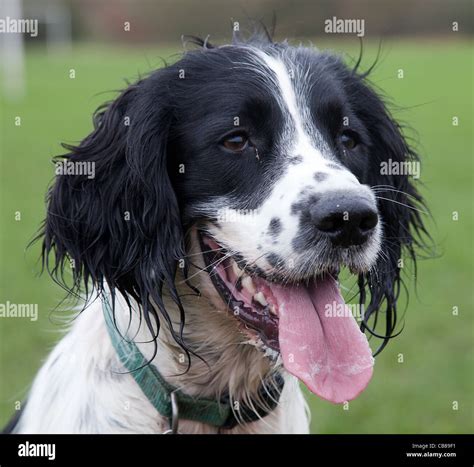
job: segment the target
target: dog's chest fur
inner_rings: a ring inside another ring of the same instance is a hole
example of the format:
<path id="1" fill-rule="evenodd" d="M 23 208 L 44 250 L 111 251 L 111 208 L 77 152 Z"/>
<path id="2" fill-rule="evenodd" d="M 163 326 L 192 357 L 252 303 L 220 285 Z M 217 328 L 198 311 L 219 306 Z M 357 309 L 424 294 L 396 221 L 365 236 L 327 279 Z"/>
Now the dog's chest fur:
<path id="1" fill-rule="evenodd" d="M 134 380 L 121 365 L 109 337 L 103 317 L 100 300 L 96 300 L 74 322 L 69 332 L 54 349 L 37 375 L 15 433 L 162 433 L 169 428 L 168 420 L 161 416 L 146 398 Z M 204 305 L 194 299 L 194 305 L 187 307 L 187 333 L 194 338 L 195 348 L 209 364 L 209 369 L 202 361 L 193 359 L 193 364 L 189 372 L 168 380 L 188 393 L 204 397 L 215 397 L 227 390 L 238 400 L 257 388 L 269 364 L 263 354 L 252 346 L 235 340 L 235 328 L 228 318 L 202 309 Z M 241 425 L 227 432 L 205 424 L 181 420 L 179 430 L 184 433 L 306 433 L 309 427 L 306 404 L 298 384 L 293 377 L 285 375 L 285 384 L 278 407 L 261 421 Z M 186 366 L 181 350 L 170 344 L 166 332 L 162 329 L 158 353 L 153 361 L 164 376 L 182 373 Z M 128 321 L 128 313 L 119 299 L 117 315 L 125 326 Z M 137 344 L 146 358 L 151 356 L 152 344 Z M 141 342 L 149 340 L 143 328 L 139 328 L 135 340 Z"/>

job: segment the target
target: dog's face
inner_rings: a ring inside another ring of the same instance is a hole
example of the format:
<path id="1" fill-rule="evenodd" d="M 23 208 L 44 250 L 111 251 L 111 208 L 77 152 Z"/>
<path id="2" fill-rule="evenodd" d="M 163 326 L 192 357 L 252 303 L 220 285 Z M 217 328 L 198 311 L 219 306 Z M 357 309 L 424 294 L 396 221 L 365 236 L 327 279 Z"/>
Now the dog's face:
<path id="1" fill-rule="evenodd" d="M 179 64 L 184 72 L 184 78 L 177 85 L 179 95 L 193 96 L 191 101 L 176 99 L 176 138 L 173 142 L 171 163 L 187 224 L 204 219 L 203 230 L 224 248 L 241 259 L 249 268 L 276 279 L 298 281 L 325 272 L 334 272 L 342 263 L 356 272 L 367 271 L 375 262 L 380 246 L 381 230 L 374 193 L 370 189 L 366 174 L 371 164 L 369 129 L 359 116 L 367 102 L 354 102 L 330 57 L 302 48 L 266 48 L 230 47 L 206 51 L 207 59 L 193 55 Z"/>
<path id="2" fill-rule="evenodd" d="M 157 72 L 129 88 L 99 116 L 96 130 L 68 155 L 70 160 L 95 162 L 96 179 L 88 181 L 80 177 L 58 179 L 52 191 L 45 233 L 45 253 L 55 248 L 57 267 L 68 254 L 76 261 L 76 281 L 92 279 L 101 287 L 104 282 L 142 301 L 145 313 L 156 314 L 146 296 L 162 307 L 161 292 L 166 285 L 179 304 L 174 281 L 177 261 L 184 260 L 185 274 L 193 263 L 189 250 L 202 252 L 206 277 L 194 284 L 234 321 L 236 332 L 249 337 L 274 358 L 281 353 L 285 367 L 322 397 L 337 402 L 355 397 L 371 378 L 373 360 L 367 343 L 351 316 L 340 316 L 339 307 L 345 308 L 336 281 L 339 268 L 345 266 L 359 277 L 360 291 L 370 288 L 371 298 L 366 319 L 386 300 L 391 314 L 395 306 L 399 276 L 398 262 L 403 244 L 411 247 L 410 224 L 420 225 L 410 206 L 419 197 L 406 176 L 381 175 L 381 161 L 403 162 L 412 156 L 397 127 L 374 92 L 335 56 L 308 49 L 262 42 L 210 48 L 188 53 L 178 63 Z"/>

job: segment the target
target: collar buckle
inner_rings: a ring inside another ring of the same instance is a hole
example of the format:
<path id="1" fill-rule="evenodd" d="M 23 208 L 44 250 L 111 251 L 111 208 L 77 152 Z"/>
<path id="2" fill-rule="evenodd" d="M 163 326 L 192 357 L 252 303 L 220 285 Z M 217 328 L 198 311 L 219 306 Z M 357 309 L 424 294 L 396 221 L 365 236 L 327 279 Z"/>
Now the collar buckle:
<path id="1" fill-rule="evenodd" d="M 178 431 L 179 423 L 179 410 L 178 399 L 177 395 L 176 390 L 170 393 L 172 414 L 169 420 L 170 422 L 170 428 L 161 434 L 182 434 Z"/>

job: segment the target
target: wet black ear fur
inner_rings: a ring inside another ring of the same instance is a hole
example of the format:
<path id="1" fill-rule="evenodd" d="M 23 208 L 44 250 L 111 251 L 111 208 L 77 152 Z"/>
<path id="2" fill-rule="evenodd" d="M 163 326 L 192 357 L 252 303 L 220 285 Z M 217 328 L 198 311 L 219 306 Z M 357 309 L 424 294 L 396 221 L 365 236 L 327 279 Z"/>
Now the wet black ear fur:
<path id="1" fill-rule="evenodd" d="M 174 334 L 176 341 L 182 345 L 182 328 L 184 324 L 184 312 L 174 283 L 177 261 L 185 257 L 183 233 L 178 203 L 167 169 L 167 155 L 168 135 L 172 121 L 169 104 L 168 78 L 165 68 L 130 86 L 115 100 L 99 109 L 94 118 L 94 130 L 77 146 L 65 145 L 68 153 L 56 159 L 56 164 L 68 164 L 78 168 L 84 163 L 95 173 L 93 178 L 83 175 L 57 175 L 54 184 L 48 192 L 47 215 L 42 233 L 43 239 L 42 256 L 44 265 L 56 280 L 73 292 L 82 291 L 88 292 L 92 285 L 101 294 L 107 286 L 113 301 L 116 291 L 134 298 L 142 305 L 144 318 L 151 329 L 151 316 L 160 324 L 160 318 L 171 324 L 163 302 L 163 290 L 166 286 L 181 312 L 181 334 Z M 65 271 L 72 265 L 73 283 L 66 286 Z M 156 302 L 159 314 L 152 305 Z"/>

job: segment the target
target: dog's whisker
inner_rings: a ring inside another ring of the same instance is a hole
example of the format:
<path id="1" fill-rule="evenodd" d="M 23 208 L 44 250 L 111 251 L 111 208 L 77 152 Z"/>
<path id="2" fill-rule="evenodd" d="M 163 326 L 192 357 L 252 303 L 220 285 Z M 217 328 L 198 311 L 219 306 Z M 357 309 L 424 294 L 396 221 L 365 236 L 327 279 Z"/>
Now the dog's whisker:
<path id="1" fill-rule="evenodd" d="M 373 191 L 376 195 L 377 193 L 392 192 L 397 193 L 407 197 L 417 203 L 419 203 L 419 198 L 411 194 L 401 190 L 399 190 L 388 188 L 383 188 L 385 189 L 379 188 L 372 188 Z"/>
<path id="2" fill-rule="evenodd" d="M 185 258 L 190 258 L 196 256 L 202 256 L 202 251 L 194 253 L 193 253 L 183 256 L 183 260 Z M 223 251 L 227 250 L 223 247 L 219 247 L 221 248 L 218 248 L 210 250 L 206 250 L 206 253 L 210 253 Z"/>
<path id="3" fill-rule="evenodd" d="M 430 214 L 426 211 L 418 208 L 416 208 L 405 203 L 404 203 L 388 198 L 381 197 L 376 195 L 376 198 L 382 200 L 383 200 L 397 204 L 407 208 L 421 213 L 426 215 Z"/>
<path id="4" fill-rule="evenodd" d="M 217 267 L 224 261 L 232 257 L 232 253 L 227 253 L 224 257 L 220 258 L 212 263 L 203 268 L 190 276 L 183 280 L 178 282 L 178 283 L 182 284 L 191 279 L 195 277 L 199 274 L 203 272 L 210 272 L 208 271 L 214 269 Z"/>

